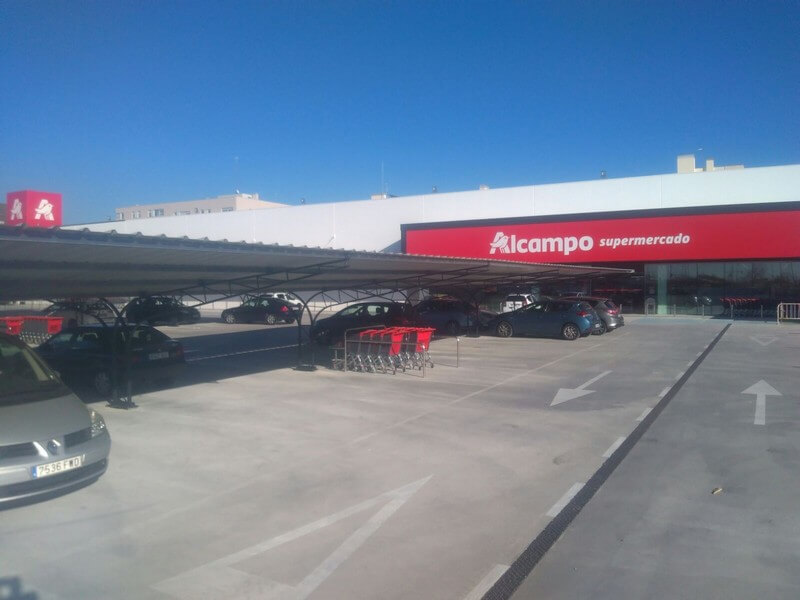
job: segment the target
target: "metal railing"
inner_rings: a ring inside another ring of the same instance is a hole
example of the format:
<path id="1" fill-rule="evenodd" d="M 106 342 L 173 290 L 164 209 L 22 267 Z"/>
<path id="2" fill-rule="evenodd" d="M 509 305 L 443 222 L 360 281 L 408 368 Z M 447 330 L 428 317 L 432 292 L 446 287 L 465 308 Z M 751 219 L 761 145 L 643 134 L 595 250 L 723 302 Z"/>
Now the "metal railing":
<path id="1" fill-rule="evenodd" d="M 784 321 L 800 321 L 800 303 L 779 303 L 777 309 L 777 323 Z"/>

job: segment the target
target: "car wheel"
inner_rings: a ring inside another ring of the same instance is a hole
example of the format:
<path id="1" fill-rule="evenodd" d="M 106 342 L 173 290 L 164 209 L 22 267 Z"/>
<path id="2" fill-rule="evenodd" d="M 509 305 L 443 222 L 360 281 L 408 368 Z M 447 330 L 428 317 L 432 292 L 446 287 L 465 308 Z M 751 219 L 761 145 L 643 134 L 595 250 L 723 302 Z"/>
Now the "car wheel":
<path id="1" fill-rule="evenodd" d="M 496 334 L 500 337 L 507 338 L 513 336 L 513 329 L 510 323 L 506 321 L 501 321 L 496 328 Z"/>
<path id="2" fill-rule="evenodd" d="M 446 334 L 452 336 L 457 336 L 460 332 L 460 326 L 458 322 L 452 320 L 447 322 L 444 329 Z"/>
<path id="3" fill-rule="evenodd" d="M 224 321 L 229 324 L 235 324 L 237 321 L 235 315 L 232 313 L 227 313 L 224 317 Z"/>
<path id="4" fill-rule="evenodd" d="M 562 331 L 562 335 L 563 339 L 568 340 L 575 340 L 581 338 L 581 333 L 579 329 L 574 323 L 568 323 L 563 326 Z"/>
<path id="5" fill-rule="evenodd" d="M 272 314 L 268 314 L 266 317 L 266 323 L 269 325 L 273 325 L 277 323 L 277 320 L 276 316 Z"/>
<path id="6" fill-rule="evenodd" d="M 598 335 L 602 335 L 606 333 L 608 329 L 605 322 L 601 320 L 600 323 L 600 327 L 598 331 L 597 332 Z"/>
<path id="7" fill-rule="evenodd" d="M 92 379 L 92 387 L 97 394 L 103 397 L 110 395 L 112 388 L 111 378 L 108 372 L 104 370 L 96 372 Z"/>

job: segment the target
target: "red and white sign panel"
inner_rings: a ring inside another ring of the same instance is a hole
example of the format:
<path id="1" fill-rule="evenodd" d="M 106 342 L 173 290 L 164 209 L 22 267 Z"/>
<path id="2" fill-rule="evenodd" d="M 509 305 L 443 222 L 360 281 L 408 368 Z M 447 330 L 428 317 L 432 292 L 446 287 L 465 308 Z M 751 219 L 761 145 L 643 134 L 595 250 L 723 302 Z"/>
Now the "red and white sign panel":
<path id="1" fill-rule="evenodd" d="M 654 217 L 562 222 L 486 225 L 471 227 L 445 227 L 434 229 L 406 229 L 405 252 L 413 254 L 509 260 L 525 262 L 575 263 L 685 261 L 732 259 L 800 258 L 800 210 L 757 212 Z"/>
<path id="2" fill-rule="evenodd" d="M 27 190 L 16 192 L 11 192 L 6 195 L 6 224 L 11 225 L 23 224 L 32 227 L 53 227 L 62 225 L 62 194 Z"/>

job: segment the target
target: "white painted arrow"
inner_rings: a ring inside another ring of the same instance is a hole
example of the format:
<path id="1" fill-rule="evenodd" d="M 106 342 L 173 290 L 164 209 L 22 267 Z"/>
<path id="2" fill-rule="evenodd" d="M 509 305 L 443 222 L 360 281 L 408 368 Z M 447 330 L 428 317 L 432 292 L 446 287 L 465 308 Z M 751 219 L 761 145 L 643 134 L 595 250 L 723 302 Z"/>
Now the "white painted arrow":
<path id="1" fill-rule="evenodd" d="M 742 394 L 754 394 L 756 398 L 754 425 L 765 425 L 766 396 L 770 395 L 775 396 L 781 396 L 783 395 L 764 380 L 761 380 L 743 391 Z"/>
<path id="2" fill-rule="evenodd" d="M 765 347 L 777 340 L 777 338 L 773 337 L 761 338 L 753 336 L 750 336 L 750 339 L 764 347 Z"/>
<path id="3" fill-rule="evenodd" d="M 550 406 L 554 406 L 570 400 L 578 398 L 595 392 L 592 390 L 584 389 L 613 371 L 605 371 L 584 383 L 576 388 L 560 388 L 557 393 Z"/>

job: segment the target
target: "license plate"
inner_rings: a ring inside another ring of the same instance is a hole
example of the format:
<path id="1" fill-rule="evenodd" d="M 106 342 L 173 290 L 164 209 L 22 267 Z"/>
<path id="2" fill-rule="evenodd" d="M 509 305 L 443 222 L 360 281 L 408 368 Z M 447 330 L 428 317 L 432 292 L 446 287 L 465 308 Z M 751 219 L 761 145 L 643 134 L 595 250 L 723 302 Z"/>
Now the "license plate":
<path id="1" fill-rule="evenodd" d="M 169 352 L 164 352 L 150 353 L 148 356 L 148 360 L 157 360 L 164 359 L 169 357 Z"/>
<path id="2" fill-rule="evenodd" d="M 81 467 L 83 463 L 84 457 L 83 455 L 74 457 L 37 466 L 32 468 L 32 474 L 33 478 L 39 478 L 60 473 L 63 472 Z"/>

